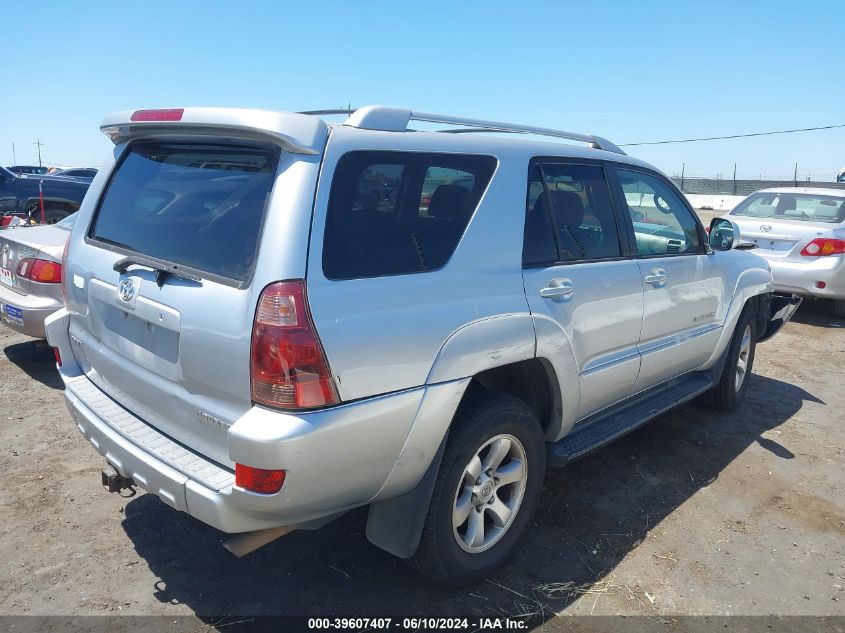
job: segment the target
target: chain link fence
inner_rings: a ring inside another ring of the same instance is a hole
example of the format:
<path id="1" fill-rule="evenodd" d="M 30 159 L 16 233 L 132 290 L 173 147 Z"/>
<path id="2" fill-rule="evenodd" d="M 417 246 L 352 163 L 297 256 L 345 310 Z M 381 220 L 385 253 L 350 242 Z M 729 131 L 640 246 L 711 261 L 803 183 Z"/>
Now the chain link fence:
<path id="1" fill-rule="evenodd" d="M 715 178 L 672 176 L 672 180 L 684 193 L 691 194 L 714 195 L 748 195 L 760 189 L 779 187 L 813 187 L 845 190 L 845 182 L 818 181 L 795 179 L 784 180 Z"/>

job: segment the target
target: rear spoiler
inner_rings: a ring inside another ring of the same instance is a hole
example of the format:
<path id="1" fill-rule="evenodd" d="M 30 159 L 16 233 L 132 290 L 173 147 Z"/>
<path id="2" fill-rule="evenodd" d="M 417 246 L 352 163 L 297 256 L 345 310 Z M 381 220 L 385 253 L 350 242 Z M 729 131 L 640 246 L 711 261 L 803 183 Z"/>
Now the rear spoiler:
<path id="1" fill-rule="evenodd" d="M 265 139 L 269 138 L 290 152 L 313 155 L 321 153 L 328 134 L 328 125 L 317 116 L 255 109 L 231 108 L 192 108 L 172 109 L 125 111 L 112 113 L 103 120 L 100 129 L 116 144 L 140 137 L 196 134 L 203 135 L 230 135 L 242 138 Z"/>

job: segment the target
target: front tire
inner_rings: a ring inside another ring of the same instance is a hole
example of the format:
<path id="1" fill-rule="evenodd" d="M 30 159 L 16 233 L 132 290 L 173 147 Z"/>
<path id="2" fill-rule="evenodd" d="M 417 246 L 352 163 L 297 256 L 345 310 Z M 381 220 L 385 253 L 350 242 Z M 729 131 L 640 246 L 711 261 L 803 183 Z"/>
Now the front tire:
<path id="1" fill-rule="evenodd" d="M 418 549 L 409 562 L 420 572 L 439 583 L 449 585 L 463 585 L 487 576 L 504 563 L 529 525 L 539 500 L 545 472 L 545 445 L 541 427 L 533 411 L 522 400 L 510 395 L 474 386 L 456 415 L 444 453 Z"/>
<path id="2" fill-rule="evenodd" d="M 705 394 L 704 403 L 712 409 L 729 412 L 737 408 L 745 396 L 752 370 L 756 347 L 756 341 L 757 335 L 754 314 L 750 306 L 746 306 L 741 314 L 732 338 L 724 368 L 719 382 Z"/>

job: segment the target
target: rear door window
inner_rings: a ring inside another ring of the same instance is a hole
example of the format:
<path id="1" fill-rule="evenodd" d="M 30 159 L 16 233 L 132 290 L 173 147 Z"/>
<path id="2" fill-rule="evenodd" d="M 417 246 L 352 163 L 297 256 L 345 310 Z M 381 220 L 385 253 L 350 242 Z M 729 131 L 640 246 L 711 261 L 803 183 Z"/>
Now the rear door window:
<path id="1" fill-rule="evenodd" d="M 278 160 L 278 149 L 266 147 L 235 146 L 150 142 L 133 144 L 117 168 L 103 197 L 89 235 L 93 239 L 129 253 L 137 253 L 189 268 L 206 275 L 244 284 L 251 276 L 266 205 L 272 186 Z"/>
<path id="2" fill-rule="evenodd" d="M 377 151 L 355 151 L 343 156 L 337 166 L 332 186 L 323 245 L 323 271 L 328 279 L 352 279 L 431 271 L 443 267 L 453 253 L 495 170 L 496 158 L 486 156 Z"/>

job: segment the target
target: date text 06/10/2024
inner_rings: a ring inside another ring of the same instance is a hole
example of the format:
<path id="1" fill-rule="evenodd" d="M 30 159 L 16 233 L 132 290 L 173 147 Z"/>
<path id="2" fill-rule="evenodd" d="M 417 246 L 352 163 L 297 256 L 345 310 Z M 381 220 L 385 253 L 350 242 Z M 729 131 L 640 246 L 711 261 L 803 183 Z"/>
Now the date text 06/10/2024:
<path id="1" fill-rule="evenodd" d="M 502 618 L 441 618 L 433 617 L 377 618 L 357 617 L 353 618 L 308 618 L 308 630 L 359 630 L 363 629 L 378 630 L 465 630 L 480 631 L 503 630 L 523 630 L 528 628 L 528 622 L 520 619 Z"/>

